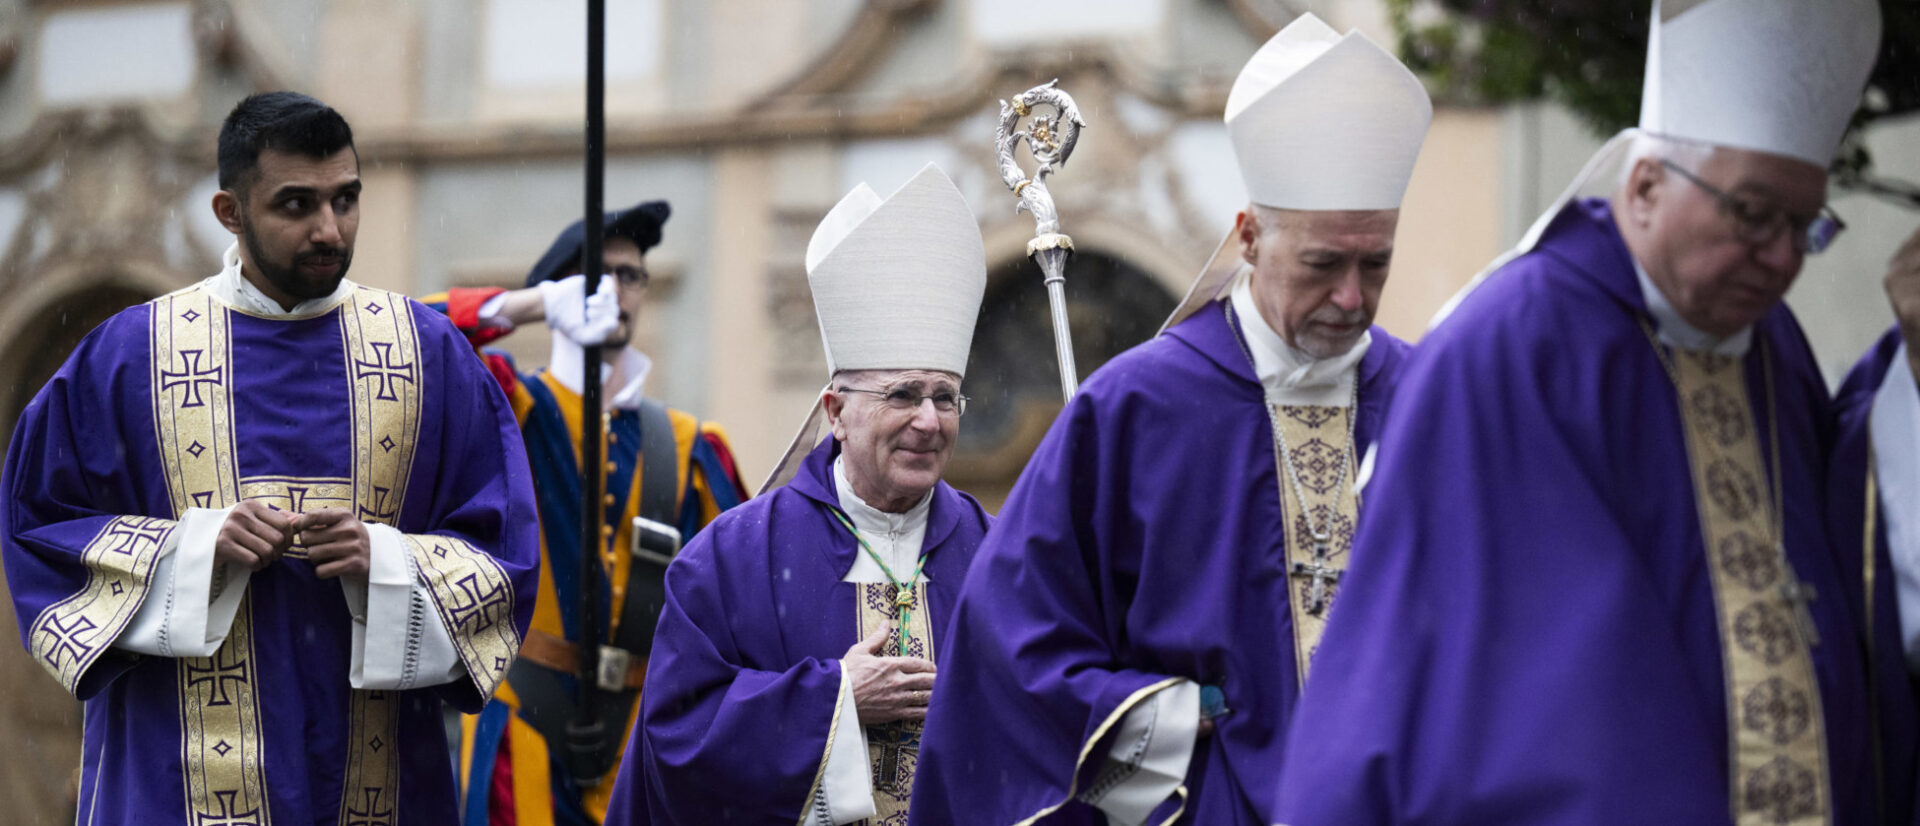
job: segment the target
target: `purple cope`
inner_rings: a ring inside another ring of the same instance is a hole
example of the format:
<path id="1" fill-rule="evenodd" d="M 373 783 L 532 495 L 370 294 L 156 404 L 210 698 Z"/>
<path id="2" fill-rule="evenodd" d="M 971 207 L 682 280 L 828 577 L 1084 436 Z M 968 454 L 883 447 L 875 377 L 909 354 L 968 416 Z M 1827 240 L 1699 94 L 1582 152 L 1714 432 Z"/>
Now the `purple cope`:
<path id="1" fill-rule="evenodd" d="M 1221 687 L 1231 714 L 1218 719 L 1214 735 L 1197 740 L 1187 777 L 1186 823 L 1271 825 L 1282 741 L 1298 693 L 1282 526 L 1286 521 L 1264 391 L 1241 345 L 1217 303 L 1114 359 L 1090 376 L 1052 427 L 1017 483 L 962 588 L 931 709 L 910 816 L 914 824 L 1009 825 L 1065 802 L 1045 823 L 1105 823 L 1105 816 L 1084 803 L 1068 801 L 1104 763 L 1111 737 L 1087 742 L 1131 695 L 1174 676 Z M 1378 434 L 1407 345 L 1375 326 L 1370 349 L 1361 361 L 1356 461 Z M 1076 776 L 1075 765 L 1084 747 L 1090 755 Z M 1346 611 L 1343 593 L 1331 611 Z M 1167 802 L 1152 823 L 1174 810 Z"/>
<path id="2" fill-rule="evenodd" d="M 1387 423 L 1343 596 L 1348 610 L 1332 621 L 1288 739 L 1277 821 L 1290 825 L 1730 823 L 1729 718 L 1717 616 L 1676 392 L 1640 324 L 1648 314 L 1631 258 L 1603 199 L 1571 203 L 1555 217 L 1536 248 L 1495 272 L 1422 342 L 1408 366 Z M 1796 320 L 1783 304 L 1757 322 L 1743 365 L 1763 462 L 1771 464 L 1769 416 L 1777 409 L 1786 553 L 1800 579 L 1818 590 L 1811 609 L 1822 643 L 1811 652 L 1823 709 L 1836 824 L 1869 823 L 1872 786 L 1865 690 L 1857 627 L 1823 519 L 1825 472 L 1832 437 L 1827 391 Z M 1765 400 L 1762 359 L 1770 355 L 1777 399 Z"/>
<path id="3" fill-rule="evenodd" d="M 628 745 L 608 812 L 606 824 L 778 824 L 790 826 L 802 817 L 821 772 L 841 692 L 841 658 L 858 639 L 859 585 L 842 581 L 862 550 L 832 513 L 840 507 L 831 469 L 840 444 L 829 437 L 806 456 L 794 480 L 718 516 L 677 556 L 667 571 L 667 600 L 653 644 L 639 722 Z M 935 485 L 922 549 L 938 680 L 947 678 L 948 617 L 965 572 L 991 520 L 972 497 L 941 481 Z M 841 736 L 858 736 L 857 721 L 841 719 Z M 934 696 L 946 689 L 937 681 Z"/>

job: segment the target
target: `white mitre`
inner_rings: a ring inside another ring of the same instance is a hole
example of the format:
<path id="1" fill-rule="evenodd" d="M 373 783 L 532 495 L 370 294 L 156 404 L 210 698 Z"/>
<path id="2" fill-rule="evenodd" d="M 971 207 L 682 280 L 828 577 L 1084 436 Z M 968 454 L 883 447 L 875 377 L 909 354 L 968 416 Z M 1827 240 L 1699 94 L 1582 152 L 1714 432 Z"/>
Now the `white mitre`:
<path id="1" fill-rule="evenodd" d="M 1639 129 L 1653 134 L 1797 158 L 1824 169 L 1830 165 L 1875 63 L 1881 40 L 1880 4 L 1871 0 L 1655 0 Z"/>
<path id="2" fill-rule="evenodd" d="M 1627 163 L 1635 135 L 1650 134 L 1796 158 L 1824 169 L 1830 166 L 1879 52 L 1881 20 L 1876 0 L 1656 0 L 1653 10 L 1639 126 L 1617 134 L 1597 152 L 1563 192 L 1536 221 L 1515 248 L 1497 258 L 1439 310 L 1429 326 L 1437 325 L 1494 271 L 1534 248 L 1547 226 L 1574 198 L 1608 195 Z"/>
<path id="3" fill-rule="evenodd" d="M 985 251 L 978 223 L 961 193 L 937 165 L 930 163 L 884 201 L 862 182 L 828 212 L 809 241 L 805 262 L 830 374 L 845 370 L 939 370 L 963 376 L 986 283 Z M 764 492 L 791 479 L 803 458 L 824 437 L 826 423 L 823 404 L 818 400 L 797 435 L 760 490 Z"/>
<path id="4" fill-rule="evenodd" d="M 1398 209 L 1432 117 L 1431 101 L 1419 80 L 1397 59 L 1357 30 L 1341 35 L 1309 12 L 1295 19 L 1260 48 L 1242 70 L 1229 94 L 1224 116 L 1235 158 L 1252 203 L 1276 208 L 1315 211 Z M 1163 330 L 1219 297 L 1245 265 L 1231 229 Z"/>

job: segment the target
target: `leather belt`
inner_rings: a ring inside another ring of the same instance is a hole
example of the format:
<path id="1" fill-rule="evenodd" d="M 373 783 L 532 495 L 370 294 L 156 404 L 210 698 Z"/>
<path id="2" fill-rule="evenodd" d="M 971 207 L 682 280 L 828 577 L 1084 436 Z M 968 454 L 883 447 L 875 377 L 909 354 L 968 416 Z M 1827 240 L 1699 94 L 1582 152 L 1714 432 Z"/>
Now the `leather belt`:
<path id="1" fill-rule="evenodd" d="M 529 629 L 518 654 L 519 658 L 549 669 L 576 676 L 580 670 L 578 646 L 559 637 L 542 631 Z M 647 658 L 639 657 L 633 659 L 628 667 L 624 685 L 629 689 L 640 689 L 644 684 Z"/>

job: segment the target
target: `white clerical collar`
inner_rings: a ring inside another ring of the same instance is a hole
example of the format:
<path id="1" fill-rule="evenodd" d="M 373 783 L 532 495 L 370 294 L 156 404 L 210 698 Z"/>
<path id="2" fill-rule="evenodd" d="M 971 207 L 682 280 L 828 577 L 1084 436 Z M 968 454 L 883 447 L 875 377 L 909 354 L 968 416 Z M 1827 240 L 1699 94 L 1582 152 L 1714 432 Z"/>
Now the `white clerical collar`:
<path id="1" fill-rule="evenodd" d="M 223 268 L 220 273 L 205 280 L 202 285 L 216 298 L 247 313 L 270 318 L 286 318 L 314 316 L 333 308 L 358 286 L 344 277 L 329 296 L 300 302 L 291 309 L 286 309 L 269 297 L 243 275 L 238 241 L 227 248 L 223 255 Z"/>
<path id="2" fill-rule="evenodd" d="M 1634 267 L 1643 298 L 1654 321 L 1659 339 L 1670 346 L 1693 351 L 1708 352 L 1731 357 L 1743 357 L 1751 345 L 1752 329 L 1751 325 L 1723 338 L 1702 331 L 1685 321 L 1636 259 Z"/>
<path id="3" fill-rule="evenodd" d="M 1347 407 L 1351 404 L 1359 365 L 1371 345 L 1371 331 L 1365 332 L 1345 354 L 1325 359 L 1317 359 L 1287 343 L 1264 319 L 1251 292 L 1251 269 L 1239 277 L 1231 291 L 1231 300 L 1260 381 L 1271 404 Z"/>
<path id="4" fill-rule="evenodd" d="M 609 399 L 608 408 L 620 410 L 634 410 L 639 408 L 643 400 L 643 385 L 651 370 L 651 359 L 647 355 L 629 347 L 622 347 L 618 362 L 619 374 L 625 377 L 625 384 Z M 584 349 L 559 331 L 553 331 L 548 370 L 562 385 L 577 394 L 582 392 Z M 601 366 L 601 377 L 603 382 L 613 377 L 614 367 L 603 362 Z"/>
<path id="5" fill-rule="evenodd" d="M 932 490 L 905 513 L 888 513 L 871 507 L 855 493 L 845 473 L 843 457 L 836 456 L 833 464 L 834 484 L 841 509 L 852 521 L 855 527 L 899 578 L 909 577 L 921 553 L 929 520 Z M 842 581 L 855 582 L 888 582 L 887 577 L 863 550 L 856 555 L 854 564 Z"/>

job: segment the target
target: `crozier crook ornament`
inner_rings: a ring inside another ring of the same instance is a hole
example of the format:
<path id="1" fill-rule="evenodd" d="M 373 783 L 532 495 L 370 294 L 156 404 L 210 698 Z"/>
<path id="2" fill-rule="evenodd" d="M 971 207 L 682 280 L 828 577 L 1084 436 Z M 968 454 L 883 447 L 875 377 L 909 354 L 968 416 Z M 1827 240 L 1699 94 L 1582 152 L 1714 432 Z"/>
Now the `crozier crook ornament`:
<path id="1" fill-rule="evenodd" d="M 1064 267 L 1074 248 L 1071 239 L 1060 231 L 1059 215 L 1044 179 L 1064 164 L 1076 144 L 1080 128 L 1086 127 L 1071 96 L 1056 87 L 1057 79 L 1015 96 L 1010 102 L 1003 100 L 995 140 L 998 165 L 1003 181 L 1019 200 L 1015 210 L 1032 213 L 1036 222 L 1036 235 L 1028 244 L 1028 255 L 1041 267 L 1048 292 L 1063 394 L 1069 401 L 1078 387 L 1064 295 Z M 1027 176 L 1014 157 L 1017 146 L 1022 139 L 1038 165 L 1032 177 Z M 1021 119 L 1031 114 L 1035 105 L 1051 106 L 1055 114 L 1034 116 L 1030 130 L 1017 130 Z"/>

